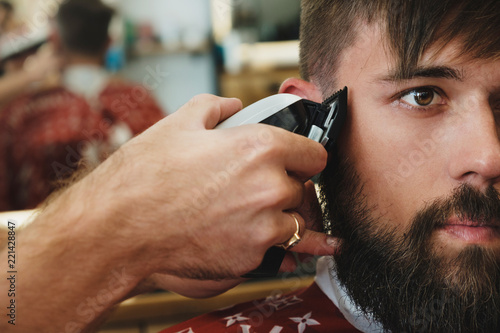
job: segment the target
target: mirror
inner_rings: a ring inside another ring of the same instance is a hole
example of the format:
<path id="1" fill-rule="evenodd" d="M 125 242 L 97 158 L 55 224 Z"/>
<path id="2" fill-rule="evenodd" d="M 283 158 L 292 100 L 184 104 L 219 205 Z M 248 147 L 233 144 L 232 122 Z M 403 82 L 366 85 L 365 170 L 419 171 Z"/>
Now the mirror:
<path id="1" fill-rule="evenodd" d="M 258 42 L 293 40 L 298 39 L 299 33 L 300 0 L 275 0 L 271 1 L 261 0 L 211 0 L 214 36 L 216 43 L 222 44 L 225 38 L 235 31 L 244 36 L 242 41 L 247 43 Z"/>

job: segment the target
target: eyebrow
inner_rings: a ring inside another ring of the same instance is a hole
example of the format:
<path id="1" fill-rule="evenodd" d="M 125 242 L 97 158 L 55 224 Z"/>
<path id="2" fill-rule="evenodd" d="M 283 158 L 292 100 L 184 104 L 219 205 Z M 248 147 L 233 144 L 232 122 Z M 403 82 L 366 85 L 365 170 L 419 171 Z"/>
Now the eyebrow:
<path id="1" fill-rule="evenodd" d="M 464 81 L 464 74 L 460 70 L 453 68 L 445 66 L 434 66 L 428 67 L 424 66 L 420 66 L 410 70 L 408 73 L 403 73 L 399 70 L 396 70 L 386 76 L 382 77 L 381 81 L 396 82 L 414 79 L 419 78 L 433 78 L 450 79 L 458 81 Z"/>

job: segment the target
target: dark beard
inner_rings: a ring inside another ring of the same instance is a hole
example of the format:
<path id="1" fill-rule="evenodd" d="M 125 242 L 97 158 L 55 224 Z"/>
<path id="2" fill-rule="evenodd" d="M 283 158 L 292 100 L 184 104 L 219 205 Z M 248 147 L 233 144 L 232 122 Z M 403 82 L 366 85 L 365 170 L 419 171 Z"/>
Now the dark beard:
<path id="1" fill-rule="evenodd" d="M 447 200 L 437 200 L 417 213 L 409 230 L 399 237 L 395 230 L 385 230 L 380 222 L 383 218 L 375 218 L 366 198 L 360 178 L 351 163 L 332 161 L 321 175 L 320 182 L 325 213 L 326 229 L 330 229 L 332 234 L 344 239 L 339 254 L 335 256 L 338 278 L 354 301 L 363 312 L 372 314 L 387 330 L 395 333 L 406 332 L 500 332 L 500 270 L 497 254 L 480 246 L 469 246 L 453 259 L 444 258 L 432 250 L 431 236 L 453 213 L 459 217 L 479 221 L 500 221 L 500 204 L 499 193 L 491 186 L 485 195 L 467 185 L 461 185 Z"/>

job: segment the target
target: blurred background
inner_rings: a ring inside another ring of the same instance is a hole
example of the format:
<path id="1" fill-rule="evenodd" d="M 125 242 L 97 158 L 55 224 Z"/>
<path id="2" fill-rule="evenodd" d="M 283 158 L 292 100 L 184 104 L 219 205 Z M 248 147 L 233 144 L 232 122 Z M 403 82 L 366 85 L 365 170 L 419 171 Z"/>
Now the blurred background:
<path id="1" fill-rule="evenodd" d="M 66 179 L 81 161 L 94 165 L 101 162 L 122 144 L 163 117 L 174 112 L 194 96 L 201 93 L 240 98 L 245 106 L 277 92 L 284 79 L 298 75 L 298 47 L 300 0 L 87 0 L 0 0 L 0 211 L 32 209 L 55 190 L 54 182 Z M 64 6 L 64 13 L 58 14 Z"/>
<path id="2" fill-rule="evenodd" d="M 284 78 L 297 75 L 299 18 L 300 0 L 185 0 L 181 1 L 167 0 L 103 0 L 118 10 L 110 30 L 113 41 L 108 54 L 107 67 L 125 77 L 140 83 L 148 73 L 147 68 L 158 68 L 169 74 L 153 92 L 160 104 L 170 113 L 176 110 L 193 96 L 200 93 L 208 93 L 241 98 L 246 105 L 275 92 Z M 52 15 L 63 0 L 10 0 L 15 7 L 18 20 L 33 30 L 45 30 L 43 15 Z"/>
<path id="3" fill-rule="evenodd" d="M 102 161 L 100 153 L 108 154 L 158 119 L 172 113 L 197 94 L 204 93 L 240 98 L 245 106 L 277 92 L 282 81 L 289 77 L 298 77 L 300 0 L 101 0 L 116 11 L 108 28 L 109 39 L 105 52 L 94 66 L 88 66 L 88 57 L 76 57 L 72 71 L 52 59 L 54 50 L 47 51 L 49 45 L 53 49 L 54 18 L 60 4 L 67 4 L 73 0 L 0 0 L 0 213 L 0 222 L 6 225 L 7 219 L 30 220 L 34 209 L 54 187 L 45 187 L 69 176 L 83 159 Z M 298 273 L 274 279 L 244 284 L 221 297 L 199 301 L 190 300 L 165 292 L 136 297 L 123 303 L 104 327 L 102 332 L 131 333 L 156 332 L 171 325 L 208 311 L 271 294 L 277 295 L 310 284 L 315 267 L 313 262 L 300 266 Z M 122 82 L 133 82 L 124 93 L 103 89 L 104 83 L 114 82 L 110 75 L 119 77 Z"/>

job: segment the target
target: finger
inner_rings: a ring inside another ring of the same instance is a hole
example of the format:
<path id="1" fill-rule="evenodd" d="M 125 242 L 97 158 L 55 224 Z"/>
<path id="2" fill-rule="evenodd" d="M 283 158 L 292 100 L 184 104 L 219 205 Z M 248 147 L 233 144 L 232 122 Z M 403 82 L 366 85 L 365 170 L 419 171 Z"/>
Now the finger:
<path id="1" fill-rule="evenodd" d="M 281 272 L 294 272 L 297 268 L 298 266 L 297 261 L 293 255 L 294 254 L 288 253 L 286 253 L 279 270 Z"/>
<path id="2" fill-rule="evenodd" d="M 285 168 L 289 174 L 304 182 L 322 171 L 326 166 L 328 154 L 324 147 L 319 143 L 299 135 L 291 133 L 287 133 L 285 140 L 285 147 L 287 147 L 284 158 L 285 164 Z M 293 146 L 293 149 L 288 148 Z"/>
<path id="3" fill-rule="evenodd" d="M 295 255 L 289 252 L 285 256 L 279 270 L 281 273 L 286 272 L 296 272 L 301 275 L 311 275 L 315 273 L 316 269 L 317 257 L 312 255 L 306 254 L 302 254 L 300 253 Z M 296 271 L 299 266 L 300 264 L 300 271 Z"/>
<path id="4" fill-rule="evenodd" d="M 298 207 L 302 206 L 305 199 L 305 195 L 306 191 L 304 183 L 300 181 L 295 178 L 291 177 L 284 173 L 278 173 L 274 175 L 275 184 L 272 180 L 270 183 L 276 191 L 275 198 L 281 198 L 280 202 L 276 202 L 276 207 L 281 207 L 283 211 L 287 211 L 289 215 L 293 211 Z"/>
<path id="5" fill-rule="evenodd" d="M 284 212 L 283 224 L 282 231 L 283 229 L 282 237 L 277 245 L 281 245 L 286 247 L 292 239 L 301 239 L 303 234 L 305 230 L 305 224 L 303 219 L 298 213 L 294 212 Z M 295 236 L 298 235 L 298 237 Z"/>
<path id="6" fill-rule="evenodd" d="M 315 261 L 316 256 L 304 253 L 296 253 L 296 258 L 298 258 L 298 262 L 299 262 L 302 264 L 308 264 L 313 261 Z"/>
<path id="7" fill-rule="evenodd" d="M 235 98 L 224 98 L 206 94 L 202 94 L 194 97 L 173 115 L 177 115 L 185 120 L 185 126 L 189 127 L 191 126 L 202 127 L 208 129 L 213 129 L 217 124 L 233 115 L 242 108 L 242 104 L 240 100 Z"/>
<path id="8" fill-rule="evenodd" d="M 297 253 L 295 256 L 297 258 L 298 266 L 300 266 L 300 274 L 313 275 L 316 271 L 316 266 L 318 257 L 313 255 Z"/>
<path id="9" fill-rule="evenodd" d="M 306 253 L 313 255 L 332 255 L 337 252 L 340 244 L 340 240 L 333 237 L 329 236 L 324 233 L 319 231 L 323 230 L 322 212 L 319 202 L 317 198 L 316 189 L 313 182 L 309 181 L 304 186 L 304 199 L 302 204 L 295 210 L 296 214 L 295 215 L 300 222 L 300 225 L 303 231 L 300 233 L 301 237 L 301 241 L 294 247 L 291 250 L 295 252 Z"/>
<path id="10" fill-rule="evenodd" d="M 327 235 L 323 233 L 309 230 L 305 230 L 304 234 L 301 237 L 301 241 L 297 245 L 290 249 L 291 251 L 295 252 L 304 253 L 316 256 L 333 255 L 339 252 L 341 243 L 340 239 Z"/>

